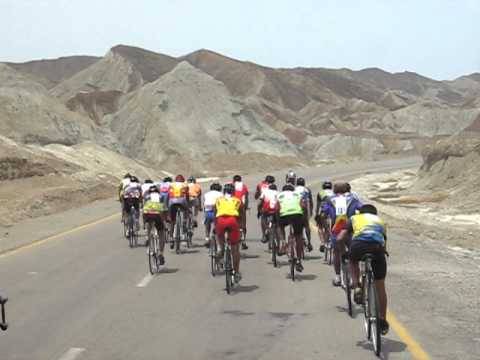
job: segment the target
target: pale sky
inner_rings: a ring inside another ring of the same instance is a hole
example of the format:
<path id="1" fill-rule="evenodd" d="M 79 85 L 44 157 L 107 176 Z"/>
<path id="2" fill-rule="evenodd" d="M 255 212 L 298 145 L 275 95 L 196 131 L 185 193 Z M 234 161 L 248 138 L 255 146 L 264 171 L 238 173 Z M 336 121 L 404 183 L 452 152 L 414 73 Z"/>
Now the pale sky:
<path id="1" fill-rule="evenodd" d="M 300 66 L 338 68 L 346 67 L 356 70 L 368 67 L 378 67 L 391 72 L 412 71 L 437 79 L 451 79 L 474 72 L 480 72 L 480 0 L 228 0 L 0 0 L 0 61 L 20 61 L 82 54 L 103 56 L 115 44 L 127 44 L 175 56 L 183 55 L 201 48 L 206 48 L 242 60 L 247 60 L 271 67 L 293 67 Z"/>

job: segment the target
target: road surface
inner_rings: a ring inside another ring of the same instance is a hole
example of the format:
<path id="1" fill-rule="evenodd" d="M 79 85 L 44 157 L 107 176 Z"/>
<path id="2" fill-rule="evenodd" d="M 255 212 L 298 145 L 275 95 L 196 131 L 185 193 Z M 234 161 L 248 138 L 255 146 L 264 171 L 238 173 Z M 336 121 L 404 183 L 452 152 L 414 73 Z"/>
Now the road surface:
<path id="1" fill-rule="evenodd" d="M 359 307 L 353 320 L 345 313 L 344 292 L 331 286 L 332 269 L 324 263 L 318 251 L 318 240 L 314 231 L 314 251 L 307 255 L 304 271 L 294 283 L 288 277 L 289 266 L 285 257 L 281 258 L 282 267 L 273 269 L 266 247 L 259 242 L 259 227 L 254 211 L 250 211 L 248 218 L 248 250 L 243 252 L 241 267 L 243 279 L 230 297 L 224 292 L 224 276 L 213 278 L 209 273 L 207 251 L 203 246 L 203 227 L 196 230 L 195 246 L 179 254 L 166 250 L 166 270 L 156 276 L 149 276 L 145 247 L 130 249 L 121 234 L 119 216 L 110 216 L 90 225 L 0 255 L 0 286 L 7 291 L 10 299 L 7 310 L 10 327 L 7 332 L 0 333 L 0 359 L 9 360 L 184 359 L 374 359 L 370 343 L 365 340 L 362 311 Z M 418 165 L 418 158 L 367 163 L 359 163 L 342 166 L 335 165 L 303 170 L 308 182 L 316 184 L 324 178 L 349 178 L 368 171 L 372 172 Z M 409 334 L 397 334 L 393 329 L 383 339 L 383 359 L 429 358 L 415 347 L 415 341 Z M 34 240 L 36 235 L 52 225 L 49 217 L 38 221 L 23 230 Z M 100 210 L 92 206 L 89 217 L 117 211 L 119 205 L 111 201 Z M 74 228 L 75 218 L 61 219 L 63 229 Z M 248 177 L 247 181 L 252 191 L 258 177 Z M 277 175 L 281 181 L 283 173 Z"/>

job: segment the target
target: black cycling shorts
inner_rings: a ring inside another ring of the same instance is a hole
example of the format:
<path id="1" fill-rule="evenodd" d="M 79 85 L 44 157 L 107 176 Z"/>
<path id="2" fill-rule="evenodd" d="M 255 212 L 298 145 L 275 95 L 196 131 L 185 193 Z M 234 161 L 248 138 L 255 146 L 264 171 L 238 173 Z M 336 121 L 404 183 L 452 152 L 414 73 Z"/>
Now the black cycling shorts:
<path id="1" fill-rule="evenodd" d="M 375 280 L 381 280 L 385 279 L 387 271 L 387 265 L 386 260 L 385 251 L 384 247 L 380 244 L 376 242 L 359 241 L 352 240 L 350 247 L 350 259 L 354 261 L 361 261 L 363 256 L 368 253 L 370 253 L 373 255 L 372 266 L 373 271 Z"/>
<path id="2" fill-rule="evenodd" d="M 131 207 L 133 206 L 137 212 L 138 213 L 139 213 L 140 207 L 140 199 L 138 198 L 125 198 L 124 201 L 124 208 L 127 214 L 131 213 L 130 212 Z"/>
<path id="3" fill-rule="evenodd" d="M 304 227 L 304 218 L 302 214 L 293 214 L 295 215 L 280 216 L 279 219 L 279 225 L 283 228 L 289 225 L 292 225 L 293 229 L 294 235 L 298 235 L 296 236 L 302 235 Z"/>

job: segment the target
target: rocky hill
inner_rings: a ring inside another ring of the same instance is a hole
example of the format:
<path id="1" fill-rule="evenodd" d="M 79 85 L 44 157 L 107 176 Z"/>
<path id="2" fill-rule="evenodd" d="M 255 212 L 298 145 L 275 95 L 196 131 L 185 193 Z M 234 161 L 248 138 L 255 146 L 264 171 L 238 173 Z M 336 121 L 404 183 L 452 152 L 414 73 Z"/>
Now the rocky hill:
<path id="1" fill-rule="evenodd" d="M 276 69 L 230 58 L 208 50 L 200 50 L 177 58 L 130 46 L 118 45 L 109 50 L 104 57 L 73 56 L 52 60 L 42 60 L 19 64 L 12 63 L 0 64 L 0 133 L 3 137 L 2 151 L 17 154 L 3 157 L 0 165 L 8 169 L 8 176 L 1 179 L 2 183 L 45 178 L 53 174 L 97 185 L 105 172 L 111 185 L 129 162 L 136 165 L 139 160 L 144 173 L 157 169 L 205 174 L 253 171 L 342 159 L 373 158 L 395 154 L 425 153 L 423 182 L 425 186 L 448 183 L 450 175 L 460 170 L 461 158 L 468 158 L 474 165 L 478 147 L 463 144 L 467 138 L 475 144 L 480 126 L 480 74 L 471 74 L 452 81 L 436 81 L 411 72 L 391 73 L 375 68 L 361 70 L 313 68 Z M 96 164 L 95 159 L 86 160 L 93 154 L 109 154 L 111 172 Z M 461 157 L 456 156 L 458 148 L 464 148 Z"/>

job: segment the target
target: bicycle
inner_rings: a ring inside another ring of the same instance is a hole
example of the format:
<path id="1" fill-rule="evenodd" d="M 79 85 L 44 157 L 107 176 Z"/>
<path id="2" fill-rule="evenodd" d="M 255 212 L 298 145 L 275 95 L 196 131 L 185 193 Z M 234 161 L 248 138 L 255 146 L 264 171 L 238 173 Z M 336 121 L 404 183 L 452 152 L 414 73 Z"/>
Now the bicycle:
<path id="1" fill-rule="evenodd" d="M 149 244 L 149 249 L 147 253 L 148 256 L 149 270 L 152 275 L 156 273 L 160 272 L 160 265 L 161 267 L 160 260 L 161 256 L 160 249 L 164 243 L 165 239 L 165 232 L 162 230 L 159 234 L 156 227 L 153 221 L 147 221 L 147 236 Z"/>
<path id="2" fill-rule="evenodd" d="M 193 207 L 189 209 L 189 212 L 187 217 L 186 232 L 187 248 L 193 247 L 192 246 L 193 232 L 193 228 L 192 209 Z"/>
<path id="3" fill-rule="evenodd" d="M 352 297 L 351 292 L 352 292 L 351 283 L 351 277 L 349 265 L 348 255 L 346 253 L 342 255 L 341 262 L 341 286 L 345 293 L 347 300 L 347 308 L 349 316 L 353 317 Z"/>
<path id="4" fill-rule="evenodd" d="M 303 253 L 303 248 L 300 254 L 297 253 L 296 246 L 296 238 L 294 235 L 293 226 L 289 224 L 290 230 L 289 229 L 288 244 L 289 252 L 290 270 L 290 274 L 292 281 L 295 281 L 295 270 L 297 263 L 298 259 L 302 259 Z"/>
<path id="5" fill-rule="evenodd" d="M 0 328 L 2 331 L 6 331 L 8 327 L 8 323 L 6 322 L 6 318 L 5 305 L 8 300 L 8 297 L 4 296 L 5 295 L 0 294 L 1 316 Z"/>
<path id="6" fill-rule="evenodd" d="M 277 267 L 278 265 L 277 261 L 277 257 L 279 249 L 279 241 L 277 233 L 277 228 L 275 222 L 275 215 L 268 215 L 267 218 L 266 223 L 267 221 L 267 226 L 265 232 L 265 238 L 266 238 L 269 245 L 269 249 L 271 250 L 272 258 L 272 263 L 274 267 Z"/>
<path id="7" fill-rule="evenodd" d="M 375 283 L 372 265 L 373 255 L 374 254 L 368 253 L 361 258 L 361 282 L 363 297 L 362 303 L 364 314 L 364 325 L 367 337 L 367 340 L 372 340 L 374 352 L 375 352 L 376 356 L 380 356 L 381 348 L 381 332 L 379 322 L 379 301 Z"/>
<path id="8" fill-rule="evenodd" d="M 129 244 L 130 248 L 136 247 L 138 243 L 138 233 L 135 227 L 136 223 L 136 210 L 134 206 L 132 204 L 128 217 L 128 236 Z"/>

